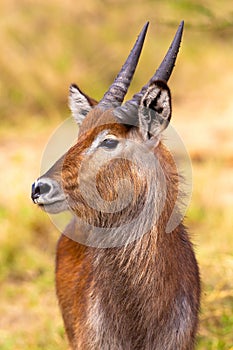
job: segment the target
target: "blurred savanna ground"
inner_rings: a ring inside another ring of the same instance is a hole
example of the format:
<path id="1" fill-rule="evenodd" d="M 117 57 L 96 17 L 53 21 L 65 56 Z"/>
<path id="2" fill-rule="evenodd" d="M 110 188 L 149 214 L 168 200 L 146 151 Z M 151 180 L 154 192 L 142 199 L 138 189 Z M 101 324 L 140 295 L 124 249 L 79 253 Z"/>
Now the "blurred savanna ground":
<path id="1" fill-rule="evenodd" d="M 83 2 L 64 0 L 33 1 L 27 0 L 0 0 L 0 19 L 0 167 L 0 220 L 1 224 L 0 245 L 0 350 L 64 349 L 68 347 L 55 295 L 54 282 L 54 262 L 56 241 L 60 235 L 47 216 L 30 202 L 30 184 L 39 176 L 41 156 L 49 136 L 62 121 L 70 115 L 67 106 L 68 86 L 75 81 L 85 92 L 99 100 L 119 69 L 142 26 L 148 19 L 151 23 L 139 65 L 128 96 L 139 89 L 149 78 L 160 61 L 172 38 L 180 20 L 185 19 L 185 31 L 179 58 L 170 82 L 173 98 L 173 124 L 183 140 L 191 156 L 193 169 L 193 195 L 186 221 L 191 230 L 201 271 L 203 288 L 200 326 L 197 349 L 233 350 L 233 97 L 233 14 L 232 1 L 202 0 L 185 1 L 117 0 L 87 0 Z"/>

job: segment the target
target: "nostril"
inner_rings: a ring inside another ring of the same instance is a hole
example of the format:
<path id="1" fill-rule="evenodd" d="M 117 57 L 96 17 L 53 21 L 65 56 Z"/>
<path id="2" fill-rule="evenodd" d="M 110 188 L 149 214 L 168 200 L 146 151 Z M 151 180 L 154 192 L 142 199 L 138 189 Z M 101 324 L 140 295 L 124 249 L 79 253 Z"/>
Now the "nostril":
<path id="1" fill-rule="evenodd" d="M 49 192 L 51 188 L 50 185 L 49 185 L 45 183 L 38 183 L 38 185 L 35 190 L 36 193 L 41 194 L 45 194 Z"/>
<path id="2" fill-rule="evenodd" d="M 51 186 L 49 184 L 40 182 L 38 183 L 33 183 L 32 188 L 31 197 L 34 202 L 37 198 L 38 198 L 43 194 L 49 193 L 51 189 Z"/>

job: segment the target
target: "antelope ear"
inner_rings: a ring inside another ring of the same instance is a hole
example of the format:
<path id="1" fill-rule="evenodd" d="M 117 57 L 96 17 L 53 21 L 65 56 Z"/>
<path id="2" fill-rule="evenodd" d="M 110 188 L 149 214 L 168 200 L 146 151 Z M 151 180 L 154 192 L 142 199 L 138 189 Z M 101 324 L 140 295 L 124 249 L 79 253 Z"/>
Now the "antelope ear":
<path id="1" fill-rule="evenodd" d="M 168 125 L 170 121 L 171 117 L 171 96 L 170 91 L 165 81 L 158 80 L 151 83 L 148 88 L 141 100 L 138 113 L 139 123 L 139 127 L 143 137 L 146 141 L 149 138 L 158 138 L 162 132 Z"/>
<path id="2" fill-rule="evenodd" d="M 72 113 L 73 118 L 74 118 L 78 125 L 80 125 L 93 106 L 97 104 L 97 102 L 93 99 L 89 97 L 80 90 L 77 85 L 73 84 L 70 86 L 69 93 L 69 106 Z"/>

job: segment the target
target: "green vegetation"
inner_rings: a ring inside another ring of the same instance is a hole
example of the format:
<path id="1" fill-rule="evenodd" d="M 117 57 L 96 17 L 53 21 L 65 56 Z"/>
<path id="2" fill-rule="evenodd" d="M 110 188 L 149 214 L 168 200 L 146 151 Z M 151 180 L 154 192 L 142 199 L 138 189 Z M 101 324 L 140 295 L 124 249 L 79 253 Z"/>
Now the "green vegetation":
<path id="1" fill-rule="evenodd" d="M 186 222 L 192 233 L 201 270 L 203 288 L 201 318 L 197 350 L 233 350 L 233 221 L 232 217 L 233 199 L 233 104 L 231 96 L 233 89 L 233 14 L 231 1 L 177 1 L 147 1 L 88 0 L 84 2 L 58 1 L 53 0 L 34 2 L 30 0 L 9 1 L 3 0 L 0 4 L 1 19 L 0 28 L 1 53 L 0 58 L 0 192 L 0 221 L 1 225 L 0 248 L 0 350 L 64 349 L 68 347 L 54 290 L 54 269 L 55 247 L 59 234 L 48 217 L 30 202 L 30 186 L 40 173 L 40 160 L 49 135 L 69 114 L 67 107 L 67 93 L 70 82 L 76 82 L 86 92 L 97 99 L 101 98 L 127 54 L 130 47 L 145 21 L 150 20 L 151 24 L 140 64 L 129 94 L 136 91 L 149 77 L 160 60 L 169 43 L 180 20 L 185 19 L 186 27 L 180 56 L 170 84 L 173 94 L 173 124 L 182 137 L 191 155 L 194 175 L 193 196 Z"/>

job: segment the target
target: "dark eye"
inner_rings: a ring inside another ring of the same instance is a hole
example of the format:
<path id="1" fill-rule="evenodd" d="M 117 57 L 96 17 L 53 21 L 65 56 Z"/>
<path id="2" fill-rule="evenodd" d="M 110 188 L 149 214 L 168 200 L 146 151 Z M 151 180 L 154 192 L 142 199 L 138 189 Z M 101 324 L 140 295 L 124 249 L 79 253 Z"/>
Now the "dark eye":
<path id="1" fill-rule="evenodd" d="M 116 139 L 110 138 L 108 138 L 104 140 L 100 143 L 99 147 L 104 147 L 109 149 L 113 149 L 116 148 L 117 144 L 118 146 L 119 141 Z"/>

